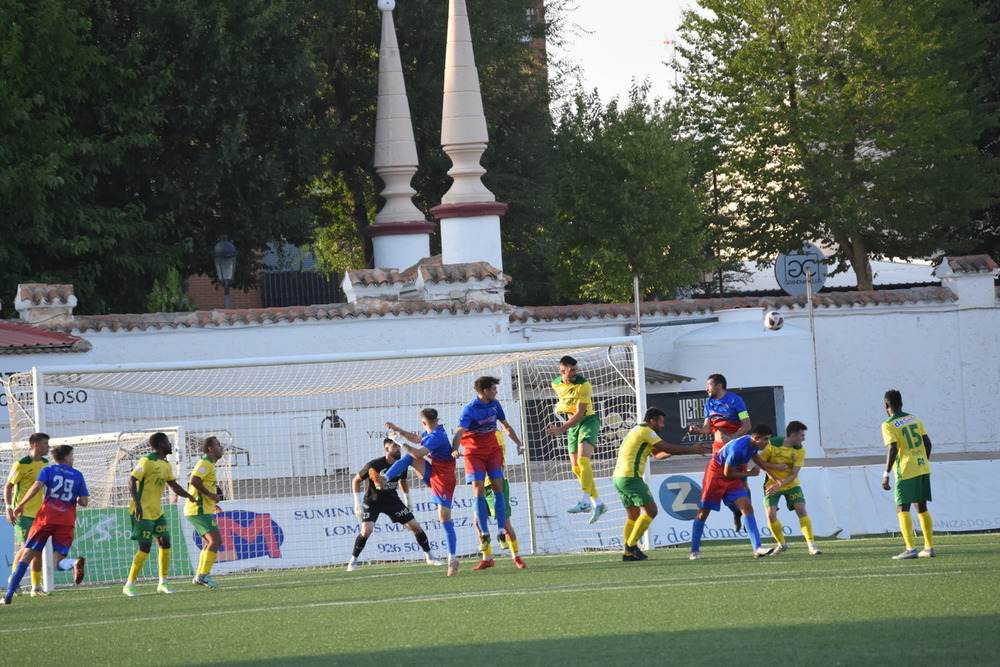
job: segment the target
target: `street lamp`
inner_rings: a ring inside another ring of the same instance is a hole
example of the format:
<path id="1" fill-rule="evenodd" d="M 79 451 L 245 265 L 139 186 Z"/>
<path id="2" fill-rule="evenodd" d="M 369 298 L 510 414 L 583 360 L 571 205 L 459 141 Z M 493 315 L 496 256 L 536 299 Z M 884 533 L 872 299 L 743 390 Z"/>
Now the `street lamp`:
<path id="1" fill-rule="evenodd" d="M 237 251 L 235 247 L 228 239 L 227 235 L 220 235 L 219 240 L 215 246 L 212 253 L 215 264 L 218 279 L 224 290 L 224 309 L 231 309 L 230 287 L 234 276 Z"/>

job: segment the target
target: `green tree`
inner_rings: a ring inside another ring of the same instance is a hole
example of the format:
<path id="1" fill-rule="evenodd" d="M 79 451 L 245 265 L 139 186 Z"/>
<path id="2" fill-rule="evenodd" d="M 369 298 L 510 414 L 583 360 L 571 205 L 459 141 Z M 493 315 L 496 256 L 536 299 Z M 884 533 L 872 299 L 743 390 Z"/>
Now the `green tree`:
<path id="1" fill-rule="evenodd" d="M 102 311 L 117 303 L 117 297 L 138 286 L 136 294 L 148 292 L 148 274 L 165 272 L 169 262 L 148 239 L 158 235 L 155 222 L 147 217 L 142 200 L 125 198 L 117 206 L 107 206 L 100 195 L 110 177 L 134 151 L 145 150 L 155 142 L 154 127 L 160 117 L 133 65 L 138 51 L 128 43 L 113 53 L 93 40 L 89 18 L 76 8 L 80 3 L 57 0 L 0 0 L 0 62 L 4 63 L 0 93 L 0 210 L 5 230 L 0 239 L 0 286 L 5 294 L 12 294 L 18 282 L 74 283 L 84 310 Z"/>
<path id="2" fill-rule="evenodd" d="M 973 84 L 986 114 L 992 119 L 978 140 L 977 145 L 996 173 L 1000 168 L 1000 0 L 975 0 L 982 11 L 981 18 L 988 36 L 986 48 L 971 70 Z M 972 237 L 978 240 L 971 252 L 988 254 L 1000 260 L 1000 180 L 994 180 L 989 205 L 976 213 Z M 953 251 L 952 244 L 955 240 L 959 241 L 959 247 L 964 249 L 966 239 L 951 239 L 945 249 L 949 254 Z"/>
<path id="3" fill-rule="evenodd" d="M 182 276 L 214 272 L 210 252 L 220 234 L 227 234 L 241 250 L 234 286 L 243 288 L 255 281 L 255 257 L 271 242 L 303 243 L 314 237 L 327 270 L 364 267 L 372 255 L 365 231 L 376 211 L 378 186 L 372 166 L 380 13 L 369 0 L 37 0 L 0 0 L 5 23 L 0 29 L 5 84 L 0 93 L 0 210 L 14 233 L 0 238 L 0 279 L 11 292 L 17 281 L 74 282 L 83 312 L 142 310 L 155 281 L 177 266 Z M 548 23 L 526 24 L 525 11 L 535 0 L 471 1 L 470 7 L 492 144 L 485 158 L 488 186 L 511 207 L 502 222 L 509 270 L 519 275 L 514 290 L 535 301 L 553 298 L 536 239 L 551 218 L 551 126 L 545 82 L 526 34 L 547 29 Z M 449 163 L 439 145 L 447 2 L 416 0 L 395 12 L 422 167 L 413 183 L 424 211 L 439 203 L 449 184 Z"/>
<path id="4" fill-rule="evenodd" d="M 706 265 L 703 255 L 704 235 L 698 199 L 691 183 L 693 177 L 685 141 L 679 139 L 679 124 L 675 115 L 659 101 L 648 102 L 646 87 L 633 88 L 627 105 L 620 107 L 617 98 L 604 107 L 596 93 L 577 97 L 573 106 L 564 110 L 556 130 L 558 179 L 554 195 L 558 217 L 553 250 L 557 265 L 556 277 L 562 289 L 580 300 L 631 301 L 633 293 L 633 275 L 639 275 L 642 297 L 664 294 L 677 287 L 697 283 Z"/>
<path id="5" fill-rule="evenodd" d="M 314 47 L 322 38 L 311 16 L 312 0 L 153 0 L 143 3 L 104 0 L 106 23 L 95 24 L 95 37 L 108 46 L 119 40 L 136 45 L 141 54 L 138 66 L 162 120 L 154 128 L 156 143 L 132 152 L 105 183 L 102 193 L 108 207 L 119 207 L 127 197 L 142 202 L 146 218 L 154 222 L 157 232 L 154 242 L 169 250 L 185 276 L 195 273 L 215 274 L 211 250 L 220 235 L 226 233 L 241 251 L 233 286 L 252 285 L 259 265 L 252 260 L 273 241 L 305 242 L 317 214 L 314 202 L 305 196 L 320 172 L 326 152 L 337 150 L 321 93 L 324 71 L 315 61 Z"/>
<path id="6" fill-rule="evenodd" d="M 678 95 L 686 112 L 686 128 L 704 146 L 717 151 L 712 171 L 718 213 L 728 216 L 732 239 L 752 258 L 765 261 L 808 240 L 835 248 L 838 259 L 854 268 L 860 289 L 872 288 L 871 258 L 928 256 L 940 250 L 946 237 L 959 238 L 970 228 L 971 212 L 984 204 L 990 181 L 975 142 L 985 120 L 972 102 L 965 68 L 981 54 L 983 33 L 970 0 L 942 3 L 926 0 L 904 3 L 864 0 L 847 3 L 836 0 L 703 0 L 698 11 L 686 11 L 682 29 L 687 67 Z"/>
<path id="7" fill-rule="evenodd" d="M 166 278 L 162 283 L 158 280 L 154 282 L 154 287 L 147 299 L 147 312 L 190 312 L 195 310 L 197 304 L 185 293 L 183 282 L 177 269 L 172 267 L 168 271 Z"/>

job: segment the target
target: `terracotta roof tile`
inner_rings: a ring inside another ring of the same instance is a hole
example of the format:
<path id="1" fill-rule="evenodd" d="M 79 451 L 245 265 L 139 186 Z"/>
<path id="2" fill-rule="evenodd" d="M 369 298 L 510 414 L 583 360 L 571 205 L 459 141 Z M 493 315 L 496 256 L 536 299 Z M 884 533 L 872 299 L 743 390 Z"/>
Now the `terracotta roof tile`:
<path id="1" fill-rule="evenodd" d="M 92 347 L 90 342 L 82 338 L 65 333 L 16 322 L 0 321 L 0 354 L 23 354 L 43 352 L 88 352 Z"/>
<path id="2" fill-rule="evenodd" d="M 34 305 L 52 304 L 53 305 L 68 305 L 74 294 L 74 287 L 70 284 L 58 285 L 31 283 L 19 284 L 19 299 L 23 301 L 27 301 Z"/>
<path id="3" fill-rule="evenodd" d="M 708 314 L 723 310 L 738 308 L 806 309 L 808 305 L 806 295 L 797 296 L 763 297 L 730 297 L 641 303 L 642 316 Z M 957 300 L 955 294 L 945 287 L 916 287 L 907 289 L 819 294 L 813 296 L 813 305 L 817 308 L 845 308 L 925 302 L 952 302 Z M 630 303 L 517 308 L 509 315 L 512 322 L 561 321 L 587 319 L 634 318 L 634 305 Z"/>
<path id="4" fill-rule="evenodd" d="M 396 269 L 367 269 L 347 271 L 347 279 L 350 284 L 357 286 L 386 285 L 397 283 L 413 283 L 418 276 L 428 283 L 448 283 L 465 282 L 471 279 L 483 280 L 494 279 L 503 276 L 502 272 L 486 262 L 461 263 L 444 265 L 440 255 L 422 259 L 414 265 L 401 272 Z M 504 276 L 509 282 L 509 277 Z"/>
<path id="5" fill-rule="evenodd" d="M 976 255 L 957 257 L 946 257 L 946 261 L 950 269 L 955 273 L 980 273 L 985 272 L 990 273 L 998 270 L 998 264 L 988 255 L 987 254 Z"/>
<path id="6" fill-rule="evenodd" d="M 390 316 L 398 316 L 434 313 L 445 314 L 496 312 L 508 310 L 505 306 L 484 302 L 470 302 L 405 300 L 401 301 L 371 300 L 371 302 L 352 304 L 330 304 L 296 307 L 199 311 L 191 313 L 117 314 L 111 315 L 79 316 L 75 318 L 75 328 L 81 332 L 96 331 L 141 331 L 171 328 L 202 328 L 216 326 L 315 320 L 344 320 Z"/>

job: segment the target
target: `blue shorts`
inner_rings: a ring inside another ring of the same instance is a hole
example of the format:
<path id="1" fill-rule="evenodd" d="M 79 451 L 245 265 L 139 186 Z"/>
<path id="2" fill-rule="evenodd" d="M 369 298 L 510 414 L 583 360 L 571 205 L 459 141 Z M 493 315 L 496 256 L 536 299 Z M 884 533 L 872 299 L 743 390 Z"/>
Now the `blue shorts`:
<path id="1" fill-rule="evenodd" d="M 708 509 L 714 511 L 719 511 L 722 503 L 729 505 L 739 498 L 745 497 L 749 498 L 749 494 L 747 493 L 746 488 L 741 487 L 727 491 L 721 498 L 721 502 L 718 500 L 699 500 L 698 505 L 699 509 Z"/>

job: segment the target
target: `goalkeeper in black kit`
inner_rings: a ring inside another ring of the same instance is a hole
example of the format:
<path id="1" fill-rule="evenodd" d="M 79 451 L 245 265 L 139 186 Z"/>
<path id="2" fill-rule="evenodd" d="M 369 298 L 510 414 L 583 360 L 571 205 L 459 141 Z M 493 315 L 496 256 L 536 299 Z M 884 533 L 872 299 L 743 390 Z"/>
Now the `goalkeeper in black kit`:
<path id="1" fill-rule="evenodd" d="M 385 455 L 369 462 L 352 478 L 351 485 L 355 500 L 354 505 L 355 513 L 362 522 L 360 535 L 356 538 L 351 558 L 347 565 L 347 571 L 355 571 L 358 566 L 358 559 L 374 530 L 375 522 L 380 514 L 384 514 L 395 523 L 405 525 L 414 535 L 418 544 L 424 553 L 426 564 L 441 566 L 445 564 L 433 556 L 427 535 L 415 518 L 408 506 L 408 485 L 407 476 L 405 472 L 397 479 L 387 482 L 380 487 L 372 478 L 373 473 L 382 474 L 401 457 L 400 446 L 389 437 L 383 441 Z M 361 491 L 362 481 L 367 481 L 368 486 L 363 495 Z M 397 488 L 402 490 L 403 498 L 398 497 Z"/>

